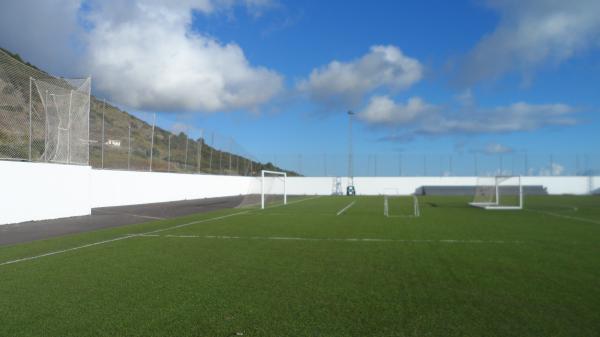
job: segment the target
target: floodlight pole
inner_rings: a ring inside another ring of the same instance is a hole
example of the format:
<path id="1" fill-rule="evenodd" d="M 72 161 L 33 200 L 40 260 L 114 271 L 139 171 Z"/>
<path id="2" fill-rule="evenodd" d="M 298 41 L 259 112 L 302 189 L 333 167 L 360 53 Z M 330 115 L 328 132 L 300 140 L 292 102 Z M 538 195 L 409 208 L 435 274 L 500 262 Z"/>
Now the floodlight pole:
<path id="1" fill-rule="evenodd" d="M 29 82 L 29 146 L 28 153 L 29 151 L 28 158 L 30 162 L 32 159 L 32 77 L 30 77 Z"/>
<path id="2" fill-rule="evenodd" d="M 151 137 L 150 162 L 149 171 L 152 172 L 153 158 L 153 152 L 154 138 L 154 134 L 156 122 L 156 114 L 154 114 L 153 117 L 153 121 Z"/>
<path id="3" fill-rule="evenodd" d="M 349 120 L 348 129 L 348 186 L 352 186 L 354 185 L 353 180 L 353 160 L 352 127 L 352 122 L 354 113 L 350 110 L 347 112 L 348 116 L 348 122 Z"/>

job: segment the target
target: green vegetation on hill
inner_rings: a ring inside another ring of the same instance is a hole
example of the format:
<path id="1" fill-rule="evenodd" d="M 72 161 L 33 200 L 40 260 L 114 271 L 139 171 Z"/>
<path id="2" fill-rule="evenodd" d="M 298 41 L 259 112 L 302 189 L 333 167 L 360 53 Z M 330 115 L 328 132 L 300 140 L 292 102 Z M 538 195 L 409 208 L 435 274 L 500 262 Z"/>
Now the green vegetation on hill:
<path id="1" fill-rule="evenodd" d="M 155 128 L 154 139 L 152 139 L 152 125 L 112 105 L 92 96 L 90 107 L 90 166 L 97 168 L 127 169 L 136 170 L 150 170 L 150 159 L 152 155 L 152 171 L 158 171 L 245 175 L 259 175 L 262 169 L 282 171 L 286 170 L 269 163 L 261 163 L 230 151 L 226 145 L 216 149 L 208 139 L 190 139 L 183 133 L 175 135 L 159 127 Z M 50 75 L 23 60 L 20 56 L 0 48 L 0 158 L 19 159 L 27 159 L 29 155 L 29 79 L 52 79 Z M 32 160 L 39 159 L 44 150 L 45 124 L 43 110 L 33 114 L 32 127 Z M 297 176 L 296 172 L 286 171 L 290 176 Z M 104 128 L 104 140 L 101 134 Z M 171 146 L 169 152 L 169 137 Z"/>

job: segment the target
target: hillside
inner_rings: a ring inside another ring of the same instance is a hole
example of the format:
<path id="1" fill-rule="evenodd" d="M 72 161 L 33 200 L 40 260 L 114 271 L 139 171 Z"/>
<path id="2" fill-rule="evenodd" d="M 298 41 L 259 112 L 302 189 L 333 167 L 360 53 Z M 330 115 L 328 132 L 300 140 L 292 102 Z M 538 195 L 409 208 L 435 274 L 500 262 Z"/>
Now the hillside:
<path id="1" fill-rule="evenodd" d="M 196 172 L 216 174 L 247 175 L 259 175 L 261 169 L 284 171 L 270 163 L 264 164 L 250 159 L 234 151 L 230 140 L 215 146 L 214 134 L 207 134 L 204 139 L 189 139 L 185 132 L 176 135 L 159 127 L 155 127 L 155 136 L 152 140 L 152 125 L 110 104 L 91 95 L 89 130 L 90 148 L 90 165 L 95 168 L 140 170 L 145 171 L 150 170 L 150 159 L 152 155 L 152 171 L 173 172 Z M 0 48 L 0 159 L 18 159 L 27 160 L 29 156 L 29 78 L 58 80 L 42 70 L 24 61 L 19 55 Z M 39 160 L 44 150 L 45 120 L 43 109 L 38 107 L 32 117 L 32 129 L 31 160 Z M 297 176 L 296 172 L 286 171 L 290 176 Z M 32 103 L 36 93 L 34 88 Z M 104 140 L 101 136 L 104 127 Z M 104 124 L 101 122 L 104 114 Z"/>

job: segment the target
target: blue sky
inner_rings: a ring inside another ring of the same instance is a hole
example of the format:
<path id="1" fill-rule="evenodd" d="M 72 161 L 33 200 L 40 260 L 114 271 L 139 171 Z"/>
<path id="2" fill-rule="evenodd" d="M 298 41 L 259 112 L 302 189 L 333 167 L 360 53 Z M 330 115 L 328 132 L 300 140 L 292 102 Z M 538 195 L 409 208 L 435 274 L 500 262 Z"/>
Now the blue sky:
<path id="1" fill-rule="evenodd" d="M 347 109 L 355 110 L 354 146 L 364 170 L 370 154 L 376 154 L 390 162 L 400 154 L 412 159 L 422 155 L 487 156 L 512 158 L 526 154 L 541 158 L 535 166 L 541 171 L 553 154 L 566 170 L 574 170 L 574 154 L 598 153 L 600 54 L 600 7 L 597 1 L 508 0 L 430 1 L 303 1 L 263 0 L 101 1 L 55 0 L 34 7 L 29 0 L 1 5 L 0 44 L 53 73 L 66 76 L 92 74 L 95 94 L 137 113 L 157 112 L 160 126 L 198 136 L 201 130 L 234 137 L 248 152 L 265 161 L 278 156 L 315 158 L 326 153 L 340 157 L 347 150 Z M 28 10 L 34 8 L 32 29 L 16 30 L 15 12 Z M 52 16 L 67 18 L 59 23 L 51 21 Z"/>

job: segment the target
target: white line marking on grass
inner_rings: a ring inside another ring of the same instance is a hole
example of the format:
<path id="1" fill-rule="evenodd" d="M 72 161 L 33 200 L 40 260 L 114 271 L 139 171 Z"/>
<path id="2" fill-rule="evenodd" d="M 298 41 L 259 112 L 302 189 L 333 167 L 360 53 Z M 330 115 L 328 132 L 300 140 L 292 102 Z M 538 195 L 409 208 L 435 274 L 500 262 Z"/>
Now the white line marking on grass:
<path id="1" fill-rule="evenodd" d="M 338 216 L 342 214 L 347 210 L 353 206 L 356 202 L 356 201 L 357 200 L 353 201 L 349 204 L 339 211 L 338 211 L 336 215 Z"/>
<path id="2" fill-rule="evenodd" d="M 130 234 L 119 237 L 113 239 L 105 240 L 71 248 L 60 250 L 50 252 L 38 255 L 2 262 L 0 262 L 0 266 L 12 264 L 37 259 L 60 254 L 82 249 L 118 241 L 137 237 L 152 236 L 161 236 L 152 234 L 162 232 L 169 230 L 180 228 L 196 224 L 203 223 L 215 220 L 218 220 L 234 216 L 248 213 L 249 211 L 240 212 L 217 217 L 194 221 L 162 229 L 142 233 L 136 234 Z"/>
<path id="3" fill-rule="evenodd" d="M 268 207 L 263 210 L 264 209 L 258 209 L 259 212 L 262 211 L 271 209 L 283 206 L 287 206 L 287 205 L 299 203 L 305 201 L 321 198 L 323 196 L 313 196 L 315 197 L 310 197 L 292 201 L 291 202 L 287 202 L 287 204 L 281 204 L 273 206 Z"/>
<path id="4" fill-rule="evenodd" d="M 411 240 L 405 239 L 393 239 L 371 238 L 318 238 L 296 237 L 273 237 L 251 236 L 247 237 L 222 235 L 164 235 L 161 237 L 174 238 L 189 238 L 212 239 L 237 240 L 278 240 L 301 241 L 328 241 L 351 242 L 385 242 L 408 243 L 438 243 L 461 244 L 520 244 L 525 243 L 522 241 L 485 240 L 468 240 L 444 239 L 440 240 L 426 239 L 415 239 Z"/>
<path id="5" fill-rule="evenodd" d="M 170 227 L 156 230 L 148 232 L 142 233 L 140 234 L 151 234 L 158 233 L 174 229 L 176 229 L 189 226 L 191 225 L 203 223 L 215 220 L 219 220 L 235 216 L 249 213 L 251 211 L 241 211 L 243 212 L 239 212 L 226 215 L 212 218 L 199 220 Z"/>
<path id="6" fill-rule="evenodd" d="M 101 241 L 93 243 L 75 247 L 51 252 L 35 256 L 28 257 L 0 263 L 0 267 L 1 266 L 22 262 L 32 260 L 44 257 L 55 255 L 68 252 L 95 246 L 131 238 L 136 236 L 134 235 L 128 235 L 113 239 Z"/>
<path id="7" fill-rule="evenodd" d="M 542 211 L 530 209 L 526 209 L 527 211 L 545 214 L 557 217 L 568 219 L 584 222 L 596 224 L 600 224 L 600 222 L 585 218 L 564 215 L 552 212 Z"/>

